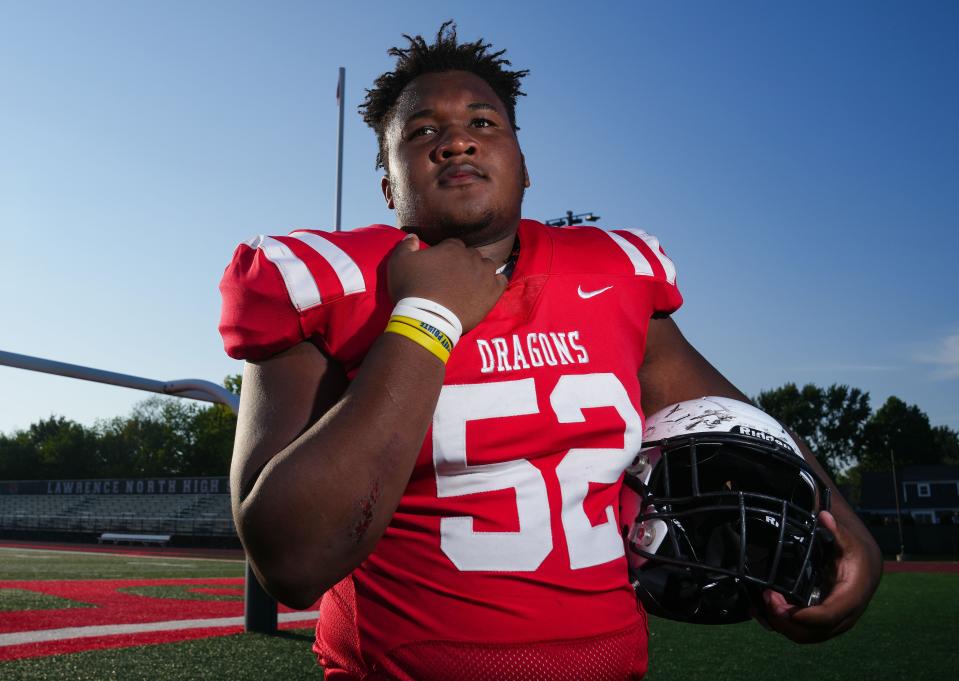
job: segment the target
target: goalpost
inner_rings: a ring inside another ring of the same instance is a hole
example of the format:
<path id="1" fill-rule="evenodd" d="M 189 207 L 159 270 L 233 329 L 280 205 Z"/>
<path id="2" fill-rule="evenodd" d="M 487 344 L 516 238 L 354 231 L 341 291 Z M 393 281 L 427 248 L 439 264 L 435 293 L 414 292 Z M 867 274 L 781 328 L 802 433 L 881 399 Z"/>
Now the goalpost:
<path id="1" fill-rule="evenodd" d="M 200 379 L 183 379 L 171 381 L 162 381 L 4 351 L 0 350 L 0 365 L 83 380 L 102 383 L 178 397 L 223 404 L 237 414 L 239 404 L 239 397 L 216 383 Z M 265 591 L 256 578 L 247 560 L 245 574 L 244 621 L 246 631 L 272 634 L 277 632 L 277 605 L 275 600 Z"/>

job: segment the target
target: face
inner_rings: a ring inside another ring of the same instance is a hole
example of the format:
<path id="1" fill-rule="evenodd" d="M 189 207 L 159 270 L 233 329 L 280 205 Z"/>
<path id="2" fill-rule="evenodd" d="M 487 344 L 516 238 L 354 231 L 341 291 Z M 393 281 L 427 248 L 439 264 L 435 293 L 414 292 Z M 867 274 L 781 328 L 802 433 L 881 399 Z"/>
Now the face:
<path id="1" fill-rule="evenodd" d="M 520 148 L 505 107 L 487 83 L 470 72 L 453 71 L 420 76 L 411 82 L 400 95 L 385 133 L 388 176 L 383 178 L 382 189 L 388 206 L 396 211 L 398 224 L 415 232 L 428 244 L 450 237 L 460 238 L 469 246 L 479 246 L 499 240 L 515 231 L 519 223 L 523 193 L 529 182 Z"/>

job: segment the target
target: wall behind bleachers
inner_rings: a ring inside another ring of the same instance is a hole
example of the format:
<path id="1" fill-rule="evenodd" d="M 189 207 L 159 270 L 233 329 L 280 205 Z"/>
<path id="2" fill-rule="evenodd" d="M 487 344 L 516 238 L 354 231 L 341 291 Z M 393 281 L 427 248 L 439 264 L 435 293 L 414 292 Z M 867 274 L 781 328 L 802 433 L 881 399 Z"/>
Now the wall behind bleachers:
<path id="1" fill-rule="evenodd" d="M 11 481 L 0 481 L 0 530 L 21 532 L 32 531 L 77 533 L 128 532 L 171 534 L 175 536 L 212 537 L 233 537 L 236 533 L 231 514 L 228 482 L 226 477 L 201 478 Z"/>

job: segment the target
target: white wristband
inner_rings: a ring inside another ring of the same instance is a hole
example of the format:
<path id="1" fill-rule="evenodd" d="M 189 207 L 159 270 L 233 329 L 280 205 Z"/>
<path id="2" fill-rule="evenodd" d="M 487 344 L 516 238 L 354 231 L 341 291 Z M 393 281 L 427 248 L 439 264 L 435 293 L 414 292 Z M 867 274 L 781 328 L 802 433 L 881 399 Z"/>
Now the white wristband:
<path id="1" fill-rule="evenodd" d="M 392 316 L 401 316 L 411 318 L 432 326 L 441 331 L 449 338 L 450 342 L 454 345 L 458 342 L 461 334 L 456 328 L 443 317 L 434 313 L 405 303 L 401 301 L 393 308 Z"/>
<path id="2" fill-rule="evenodd" d="M 462 325 L 459 319 L 452 311 L 440 304 L 427 299 L 415 297 L 406 297 L 397 302 L 397 305 L 406 305 L 438 315 L 444 319 L 452 325 L 456 331 L 456 335 L 460 336 L 463 330 Z"/>

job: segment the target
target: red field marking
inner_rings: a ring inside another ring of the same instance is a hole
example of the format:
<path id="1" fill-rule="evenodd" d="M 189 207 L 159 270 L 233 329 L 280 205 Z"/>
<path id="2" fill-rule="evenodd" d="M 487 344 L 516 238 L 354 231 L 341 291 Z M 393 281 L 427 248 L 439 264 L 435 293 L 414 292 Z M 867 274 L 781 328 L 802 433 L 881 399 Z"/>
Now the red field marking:
<path id="1" fill-rule="evenodd" d="M 186 589 L 190 593 L 204 594 L 211 595 L 216 595 L 243 596 L 244 592 L 242 588 L 209 588 L 200 587 L 196 588 Z"/>
<path id="2" fill-rule="evenodd" d="M 0 588 L 23 589 L 89 604 L 96 607 L 43 610 L 6 611 L 0 619 L 0 638 L 8 638 L 8 645 L 0 645 L 0 661 L 57 654 L 99 648 L 115 648 L 185 640 L 238 633 L 244 629 L 241 624 L 222 625 L 222 620 L 232 618 L 239 622 L 243 612 L 243 600 L 218 601 L 146 596 L 118 591 L 125 587 L 198 585 L 187 592 L 243 595 L 243 578 L 170 578 L 164 579 L 81 580 L 0 580 Z M 174 628 L 158 631 L 141 631 L 133 633 L 99 633 L 96 628 L 127 625 L 168 625 L 172 623 Z M 4 635 L 47 631 L 58 639 L 21 643 Z M 315 621 L 315 615 L 306 614 L 309 619 L 280 624 L 280 628 L 311 626 Z M 54 631 L 72 628 L 89 628 L 81 633 Z M 281 604 L 278 609 L 281 614 L 294 612 Z M 186 620 L 201 620 L 187 629 Z M 203 626 L 202 620 L 209 620 L 218 626 Z M 182 628 L 175 628 L 182 621 Z"/>
<path id="3" fill-rule="evenodd" d="M 959 563 L 955 562 L 925 561 L 884 561 L 884 572 L 889 573 L 908 572 L 931 573 L 959 573 Z"/>
<path id="4" fill-rule="evenodd" d="M 5 612 L 0 623 L 0 633 L 63 627 L 135 623 L 183 618 L 226 617 L 243 614 L 243 603 L 235 601 L 190 600 L 185 599 L 152 597 L 117 591 L 125 587 L 180 585 L 216 586 L 220 585 L 234 589 L 242 587 L 243 578 L 171 578 L 167 579 L 83 580 L 0 580 L 0 588 L 23 589 L 89 604 L 97 607 L 42 610 L 12 611 Z M 87 614 L 79 618 L 76 613 L 81 611 Z"/>
<path id="5" fill-rule="evenodd" d="M 77 617 L 77 608 L 47 610 L 7 611 L 0 616 L 0 661 L 75 652 L 92 649 L 120 648 L 242 633 L 243 593 L 243 577 L 228 578 L 192 578 L 97 580 L 0 580 L 0 588 L 20 589 L 53 595 L 94 606 L 83 609 L 89 616 Z M 230 549 L 181 549 L 0 540 L 0 547 L 161 557 L 174 557 L 243 560 L 243 551 Z M 295 613 L 280 604 L 280 629 L 314 626 L 318 612 Z M 126 587 L 165 586 L 180 587 L 180 593 L 173 597 L 148 596 L 117 591 Z M 218 601 L 202 599 L 207 594 L 239 596 L 237 600 Z M 297 621 L 283 621 L 297 616 Z"/>
<path id="6" fill-rule="evenodd" d="M 181 586 L 195 584 L 199 589 L 210 588 L 216 593 L 242 593 L 243 578 L 168 578 L 163 579 L 83 580 L 0 580 L 0 588 L 23 589 L 93 605 L 93 608 L 72 608 L 41 610 L 11 611 L 4 612 L 0 625 L 0 633 L 83 626 L 122 624 L 182 619 L 229 617 L 243 615 L 243 601 L 222 601 L 148 596 L 118 591 L 122 588 L 148 586 Z M 278 612 L 294 612 L 282 604 L 278 607 Z"/>

